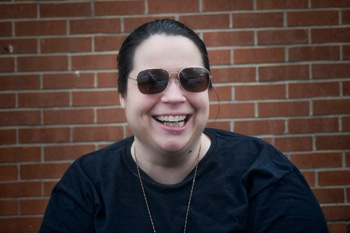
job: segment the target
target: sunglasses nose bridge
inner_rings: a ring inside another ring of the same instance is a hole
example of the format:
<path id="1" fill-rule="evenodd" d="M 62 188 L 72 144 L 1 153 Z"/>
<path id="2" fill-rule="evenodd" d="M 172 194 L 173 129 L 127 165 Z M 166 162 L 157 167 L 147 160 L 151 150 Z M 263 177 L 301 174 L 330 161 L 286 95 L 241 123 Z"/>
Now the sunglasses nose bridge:
<path id="1" fill-rule="evenodd" d="M 174 79 L 176 80 L 174 80 L 178 86 L 179 88 L 181 85 L 179 77 L 179 73 L 177 72 L 169 72 L 169 82 L 170 82 L 172 78 L 171 78 L 173 74 L 175 74 L 175 78 Z"/>

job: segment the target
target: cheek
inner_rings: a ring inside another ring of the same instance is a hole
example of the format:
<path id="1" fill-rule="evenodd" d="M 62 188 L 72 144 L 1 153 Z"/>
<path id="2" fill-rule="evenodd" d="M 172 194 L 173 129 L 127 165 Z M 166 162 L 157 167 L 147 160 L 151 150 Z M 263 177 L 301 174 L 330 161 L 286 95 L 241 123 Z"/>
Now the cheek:
<path id="1" fill-rule="evenodd" d="M 202 93 L 204 94 L 199 94 L 198 96 L 194 96 L 194 98 L 191 98 L 190 103 L 191 101 L 192 106 L 198 111 L 205 113 L 209 113 L 209 97 L 207 93 Z"/>

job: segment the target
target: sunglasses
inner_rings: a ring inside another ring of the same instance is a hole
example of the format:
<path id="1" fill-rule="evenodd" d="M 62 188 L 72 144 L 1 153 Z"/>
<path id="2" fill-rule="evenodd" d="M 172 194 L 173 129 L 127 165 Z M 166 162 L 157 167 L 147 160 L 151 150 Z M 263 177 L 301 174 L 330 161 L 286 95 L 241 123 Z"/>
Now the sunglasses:
<path id="1" fill-rule="evenodd" d="M 138 74 L 136 79 L 128 77 L 137 82 L 139 91 L 144 94 L 156 94 L 160 93 L 165 90 L 169 83 L 170 75 L 175 72 L 170 73 L 166 70 L 162 69 L 147 69 L 142 71 Z M 183 89 L 190 92 L 203 92 L 209 87 L 210 83 L 210 73 L 207 69 L 199 67 L 191 67 L 187 68 L 183 68 L 177 73 L 179 82 Z"/>

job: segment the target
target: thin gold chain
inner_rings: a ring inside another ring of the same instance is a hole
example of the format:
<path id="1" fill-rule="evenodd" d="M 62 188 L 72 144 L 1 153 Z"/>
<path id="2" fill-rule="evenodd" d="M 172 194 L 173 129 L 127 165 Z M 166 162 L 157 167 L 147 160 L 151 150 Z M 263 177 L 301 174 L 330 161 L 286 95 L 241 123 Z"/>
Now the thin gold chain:
<path id="1" fill-rule="evenodd" d="M 156 233 L 155 225 L 154 224 L 151 213 L 144 187 L 140 172 L 140 168 L 139 167 L 137 158 L 136 153 L 136 146 L 134 146 L 134 152 L 136 165 L 139 179 L 145 202 L 148 213 L 152 227 L 154 233 Z M 194 174 L 192 182 L 192 186 L 191 189 L 188 203 L 187 208 L 185 219 L 184 227 L 184 231 L 182 232 L 186 233 L 188 220 L 189 211 L 191 203 L 194 187 L 196 179 L 200 154 L 201 149 L 201 145 L 200 145 L 197 157 L 196 165 Z"/>

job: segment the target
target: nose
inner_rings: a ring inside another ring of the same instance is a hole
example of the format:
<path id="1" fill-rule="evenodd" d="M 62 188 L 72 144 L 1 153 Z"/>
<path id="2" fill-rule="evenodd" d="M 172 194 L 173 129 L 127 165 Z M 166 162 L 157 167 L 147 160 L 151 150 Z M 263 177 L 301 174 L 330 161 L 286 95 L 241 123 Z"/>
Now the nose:
<path id="1" fill-rule="evenodd" d="M 183 94 L 183 90 L 181 86 L 180 82 L 177 76 L 177 73 L 170 73 L 169 76 L 170 76 L 169 81 L 167 88 L 163 91 L 161 99 L 162 102 L 167 103 L 179 103 L 187 101 L 186 100 L 186 98 Z"/>

